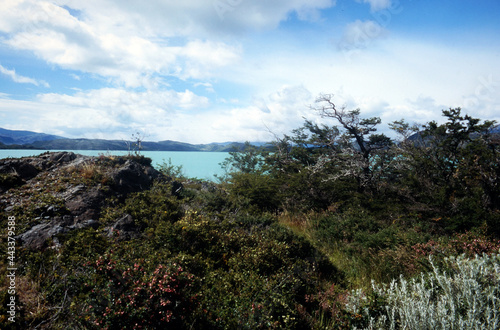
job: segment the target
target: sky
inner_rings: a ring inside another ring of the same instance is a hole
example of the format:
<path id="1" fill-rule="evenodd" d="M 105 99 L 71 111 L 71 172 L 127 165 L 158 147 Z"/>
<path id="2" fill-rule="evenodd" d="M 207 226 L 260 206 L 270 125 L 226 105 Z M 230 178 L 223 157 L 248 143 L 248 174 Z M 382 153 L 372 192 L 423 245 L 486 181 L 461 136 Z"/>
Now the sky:
<path id="1" fill-rule="evenodd" d="M 362 117 L 381 117 L 379 132 L 388 133 L 388 123 L 404 118 L 409 123 L 443 122 L 442 110 L 458 107 L 475 118 L 500 121 L 500 1 L 492 0 L 125 0 L 0 0 L 0 128 L 35 131 L 73 138 L 129 139 L 138 134 L 147 141 L 173 140 L 192 143 L 239 141 L 269 141 L 301 126 L 305 119 L 330 125 L 335 123 L 321 117 L 312 108 L 320 94 L 332 94 L 335 105 L 349 109 L 360 109 Z"/>

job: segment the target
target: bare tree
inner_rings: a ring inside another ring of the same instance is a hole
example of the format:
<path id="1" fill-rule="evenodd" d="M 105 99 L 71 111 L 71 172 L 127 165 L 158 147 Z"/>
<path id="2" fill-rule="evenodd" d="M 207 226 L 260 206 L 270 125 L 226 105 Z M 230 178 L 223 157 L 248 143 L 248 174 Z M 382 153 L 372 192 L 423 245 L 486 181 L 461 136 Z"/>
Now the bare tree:
<path id="1" fill-rule="evenodd" d="M 144 142 L 145 135 L 140 133 L 141 132 L 137 132 L 134 134 L 132 134 L 132 139 L 133 143 L 132 146 L 134 147 L 134 151 L 136 155 L 140 155 L 140 153 L 143 147 L 142 144 L 143 140 Z"/>

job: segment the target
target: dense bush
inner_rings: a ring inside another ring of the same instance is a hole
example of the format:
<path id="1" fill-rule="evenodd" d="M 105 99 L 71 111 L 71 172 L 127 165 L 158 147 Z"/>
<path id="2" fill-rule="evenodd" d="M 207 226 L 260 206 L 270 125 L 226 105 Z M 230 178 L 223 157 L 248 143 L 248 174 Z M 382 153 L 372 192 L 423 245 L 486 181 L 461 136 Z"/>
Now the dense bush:
<path id="1" fill-rule="evenodd" d="M 500 293 L 500 255 L 494 254 L 490 256 L 485 255 L 471 259 L 464 255 L 446 258 L 442 269 L 437 268 L 430 259 L 433 271 L 408 280 L 402 277 L 398 280 L 394 280 L 388 285 L 373 284 L 374 295 L 385 307 L 381 312 L 379 308 L 376 314 L 368 308 L 372 304 L 360 290 L 355 291 L 349 298 L 345 308 L 349 311 L 361 315 L 366 319 L 368 329 L 395 329 L 399 328 L 420 329 L 497 329 L 500 325 L 500 315 L 498 297 Z"/>

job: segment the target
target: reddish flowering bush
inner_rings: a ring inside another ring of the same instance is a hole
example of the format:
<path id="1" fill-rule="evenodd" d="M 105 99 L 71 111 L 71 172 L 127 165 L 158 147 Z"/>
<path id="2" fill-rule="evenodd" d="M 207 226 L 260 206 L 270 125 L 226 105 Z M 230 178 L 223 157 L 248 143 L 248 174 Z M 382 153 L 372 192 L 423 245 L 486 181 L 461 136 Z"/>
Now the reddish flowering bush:
<path id="1" fill-rule="evenodd" d="M 136 263 L 129 267 L 120 264 L 110 255 L 106 255 L 99 258 L 95 263 L 91 264 L 95 270 L 94 284 L 87 284 L 91 291 L 84 319 L 100 329 L 113 329 L 118 328 L 123 329 L 162 328 L 167 326 L 181 328 L 187 315 L 193 308 L 196 298 L 195 296 L 189 296 L 188 291 L 193 282 L 193 275 L 185 271 L 181 266 L 174 264 L 167 266 L 159 264 L 152 273 L 147 271 L 140 265 Z"/>
<path id="2" fill-rule="evenodd" d="M 446 241 L 437 241 L 431 240 L 426 243 L 413 245 L 414 250 L 419 257 L 426 257 L 430 255 L 455 255 L 466 254 L 466 256 L 471 257 L 477 255 L 497 253 L 500 248 L 500 241 L 490 239 L 484 235 L 471 232 L 465 232 L 467 233 L 457 234 L 452 238 Z"/>
<path id="3" fill-rule="evenodd" d="M 373 315 L 378 315 L 384 309 L 384 302 L 376 295 L 371 292 L 367 294 L 360 295 L 359 301 L 361 308 L 357 310 L 353 310 L 347 307 L 352 303 L 352 292 L 336 286 L 333 283 L 328 289 L 305 297 L 306 303 L 315 307 L 312 311 L 308 312 L 305 306 L 299 306 L 298 309 L 301 317 L 308 320 L 309 324 L 312 329 L 342 329 L 365 328 L 367 327 L 369 320 L 362 314 L 364 309 Z"/>

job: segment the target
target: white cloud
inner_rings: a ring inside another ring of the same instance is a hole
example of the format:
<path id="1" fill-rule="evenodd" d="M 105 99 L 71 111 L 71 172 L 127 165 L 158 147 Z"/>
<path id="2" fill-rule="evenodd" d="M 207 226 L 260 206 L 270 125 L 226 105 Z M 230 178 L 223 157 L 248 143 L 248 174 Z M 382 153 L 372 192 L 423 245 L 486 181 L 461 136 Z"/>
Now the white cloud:
<path id="1" fill-rule="evenodd" d="M 301 126 L 305 117 L 309 117 L 314 116 L 308 108 L 308 105 L 312 103 L 314 99 L 311 93 L 303 86 L 282 86 L 280 89 L 268 95 L 254 98 L 254 104 L 244 107 L 234 107 L 216 115 L 211 114 L 209 119 L 195 123 L 204 127 L 194 127 L 194 130 L 199 129 L 204 131 L 210 141 L 230 141 L 234 140 L 241 141 L 268 141 L 273 140 L 275 134 L 279 136 L 290 132 L 290 130 Z M 208 127 L 205 123 L 210 123 Z"/>
<path id="2" fill-rule="evenodd" d="M 197 95 L 190 91 L 179 92 L 167 91 L 132 93 L 123 89 L 107 88 L 85 92 L 79 92 L 73 95 L 57 94 L 40 94 L 35 101 L 18 101 L 7 99 L 0 99 L 0 117 L 6 116 L 14 111 L 17 115 L 16 125 L 8 120 L 3 121 L 5 126 L 17 129 L 26 129 L 72 137 L 119 139 L 128 139 L 132 133 L 139 131 L 145 135 L 147 139 L 156 141 L 168 139 L 196 143 L 203 143 L 219 141 L 267 141 L 273 138 L 269 130 L 279 135 L 286 133 L 302 124 L 304 116 L 310 115 L 306 105 L 311 103 L 313 98 L 310 92 L 302 86 L 285 86 L 279 90 L 260 98 L 262 103 L 245 107 L 229 107 L 222 111 L 216 111 L 206 98 Z"/>
<path id="3" fill-rule="evenodd" d="M 13 48 L 30 51 L 47 62 L 68 69 L 91 73 L 112 79 L 117 83 L 132 87 L 144 86 L 149 87 L 158 83 L 152 76 L 177 76 L 184 79 L 210 76 L 213 68 L 225 66 L 238 58 L 240 48 L 218 41 L 201 40 L 196 38 L 178 40 L 176 45 L 170 45 L 170 40 L 161 38 L 163 31 L 159 29 L 146 34 L 143 26 L 136 24 L 148 21 L 152 17 L 142 17 L 136 12 L 121 3 L 105 2 L 97 8 L 95 3 L 90 2 L 82 9 L 85 14 L 80 19 L 71 15 L 66 9 L 44 1 L 19 1 L 8 3 L 7 10 L 0 12 L 0 30 L 10 34 L 2 41 Z M 118 14 L 112 13 L 113 21 L 109 12 L 105 14 L 106 9 L 116 10 Z M 170 10 L 157 3 L 158 10 Z M 132 10 L 127 13 L 124 9 Z"/>
<path id="4" fill-rule="evenodd" d="M 184 58 L 186 64 L 183 71 L 179 73 L 179 77 L 186 79 L 188 78 L 201 79 L 207 78 L 212 76 L 216 69 L 233 64 L 239 61 L 241 49 L 227 45 L 221 42 L 195 40 L 187 43 L 180 51 L 180 55 Z"/>
<path id="5" fill-rule="evenodd" d="M 405 39 L 393 34 L 390 38 L 380 40 L 375 47 L 363 49 L 349 61 L 339 52 L 325 50 L 317 52 L 297 51 L 287 58 L 274 54 L 272 58 L 264 54 L 253 59 L 259 66 L 258 70 L 252 66 L 246 66 L 234 72 L 234 79 L 240 78 L 259 82 L 262 86 L 262 90 L 269 90 L 279 83 L 286 83 L 305 86 L 313 96 L 323 93 L 334 93 L 339 104 L 347 103 L 352 108 L 360 107 L 363 116 L 380 116 L 383 120 L 383 125 L 404 117 L 411 121 L 424 123 L 433 120 L 442 121 L 441 110 L 460 106 L 471 115 L 478 118 L 500 120 L 499 108 L 500 100 L 500 66 L 493 67 L 491 63 L 498 63 L 498 59 L 491 50 L 477 47 L 462 48 L 458 45 L 446 45 L 424 40 L 411 40 Z M 435 102 L 425 104 L 419 101 L 430 97 Z"/>
<path id="6" fill-rule="evenodd" d="M 116 83 L 131 87 L 156 85 L 159 81 L 153 76 L 174 76 L 183 79 L 211 77 L 220 68 L 231 64 L 239 59 L 241 51 L 237 41 L 227 42 L 224 37 L 238 31 L 273 28 L 295 11 L 300 18 L 311 19 L 318 10 L 334 5 L 333 0 L 280 0 L 270 3 L 266 1 L 239 1 L 219 0 L 230 7 L 221 18 L 213 5 L 218 1 L 186 0 L 181 2 L 152 0 L 144 2 L 109 0 L 60 0 L 53 2 L 37 0 L 6 0 L 0 13 L 0 31 L 8 33 L 3 42 L 13 48 L 30 51 L 47 62 L 63 68 L 92 73 L 111 79 Z M 74 10 L 79 12 L 73 15 Z"/>
<path id="7" fill-rule="evenodd" d="M 286 20 L 292 12 L 296 12 L 300 18 L 305 19 L 317 18 L 317 10 L 334 6 L 335 0 L 276 0 L 272 1 L 260 0 L 249 1 L 245 0 L 195 0 L 173 1 L 151 0 L 145 2 L 110 0 L 91 0 L 87 1 L 71 0 L 59 0 L 58 4 L 67 6 L 84 11 L 86 20 L 109 29 L 121 28 L 126 30 L 131 24 L 141 28 L 143 35 L 166 36 L 211 36 L 215 34 L 231 35 L 242 31 L 268 29 L 276 27 L 281 21 Z M 113 20 L 108 19 L 112 14 Z"/>
<path id="8" fill-rule="evenodd" d="M 195 116 L 189 112 L 195 110 L 204 109 L 209 106 L 208 100 L 204 97 L 199 96 L 190 91 L 178 92 L 170 90 L 160 91 L 131 92 L 124 89 L 110 88 L 105 88 L 83 92 L 78 92 L 73 95 L 51 93 L 47 94 L 39 94 L 35 101 L 16 101 L 8 99 L 0 99 L 0 114 L 16 113 L 16 120 L 20 123 L 17 129 L 29 129 L 71 137 L 100 138 L 128 138 L 130 134 L 138 130 L 147 132 L 151 139 L 156 140 L 165 139 L 168 128 L 174 119 L 180 115 Z M 5 125 L 12 124 L 6 120 Z M 151 135 L 153 131 L 156 135 Z"/>
<path id="9" fill-rule="evenodd" d="M 276 27 L 281 21 L 286 20 L 291 13 L 295 12 L 298 18 L 304 20 L 316 20 L 320 17 L 319 10 L 331 7 L 335 5 L 335 1 L 329 0 L 295 0 L 291 1 L 285 0 L 276 0 L 271 2 L 263 0 L 249 1 L 243 0 L 239 1 L 217 0 L 212 3 L 217 4 L 225 3 L 230 6 L 222 6 L 223 10 L 217 11 L 218 17 L 220 21 L 216 26 L 220 27 L 227 31 L 236 31 L 252 29 L 271 29 Z M 232 3 L 236 3 L 236 5 L 230 5 Z"/>
<path id="10" fill-rule="evenodd" d="M 208 106 L 208 99 L 204 97 L 196 95 L 190 91 L 178 92 L 171 90 L 150 90 L 143 92 L 135 92 L 124 89 L 110 88 L 104 88 L 102 89 L 79 92 L 73 95 L 59 94 L 52 93 L 38 95 L 38 101 L 44 104 L 53 104 L 66 105 L 69 107 L 76 107 L 89 108 L 101 110 L 113 116 L 120 117 L 125 117 L 136 122 L 144 122 L 149 121 L 154 122 L 154 115 L 173 114 L 178 110 L 182 109 L 186 110 L 204 108 Z"/>
<path id="11" fill-rule="evenodd" d="M 208 82 L 199 82 L 194 84 L 194 87 L 198 87 L 201 86 L 205 87 L 205 90 L 210 93 L 215 93 L 215 90 L 212 84 Z"/>
<path id="12" fill-rule="evenodd" d="M 47 88 L 51 86 L 46 82 L 42 80 L 38 80 L 20 75 L 15 72 L 15 70 L 11 70 L 6 68 L 1 65 L 0 66 L 0 73 L 1 73 L 11 78 L 14 82 L 19 83 L 25 83 L 32 84 L 36 86 L 42 86 Z"/>

